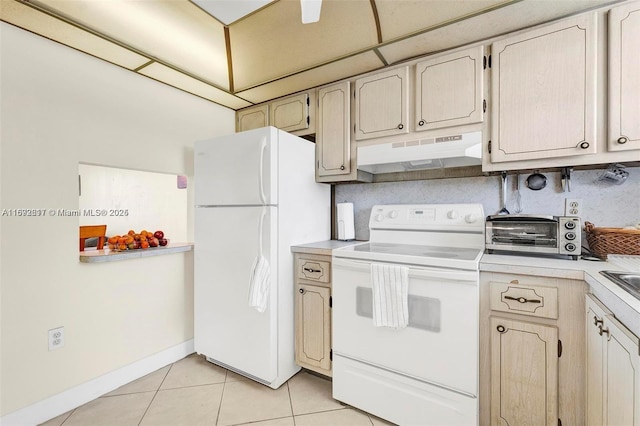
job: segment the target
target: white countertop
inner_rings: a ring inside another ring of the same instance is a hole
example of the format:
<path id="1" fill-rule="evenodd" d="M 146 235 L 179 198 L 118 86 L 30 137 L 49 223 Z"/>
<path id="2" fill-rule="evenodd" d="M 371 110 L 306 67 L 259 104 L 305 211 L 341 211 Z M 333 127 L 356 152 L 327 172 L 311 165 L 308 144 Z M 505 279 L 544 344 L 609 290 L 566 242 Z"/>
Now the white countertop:
<path id="1" fill-rule="evenodd" d="M 504 254 L 484 254 L 480 262 L 480 271 L 511 273 L 559 278 L 584 280 L 590 287 L 592 293 L 613 312 L 616 317 L 636 335 L 640 335 L 640 301 L 623 289 L 599 273 L 604 270 L 620 271 L 621 269 L 615 264 L 604 261 L 598 261 L 559 259 L 539 256 L 535 257 Z"/>
<path id="2" fill-rule="evenodd" d="M 291 246 L 291 252 L 296 253 L 316 254 L 323 255 L 331 256 L 333 248 L 334 249 L 340 248 L 356 244 L 364 243 L 364 241 L 360 241 L 352 240 L 348 241 L 336 240 L 325 240 L 327 241 L 322 241 L 305 244 L 295 245 Z"/>

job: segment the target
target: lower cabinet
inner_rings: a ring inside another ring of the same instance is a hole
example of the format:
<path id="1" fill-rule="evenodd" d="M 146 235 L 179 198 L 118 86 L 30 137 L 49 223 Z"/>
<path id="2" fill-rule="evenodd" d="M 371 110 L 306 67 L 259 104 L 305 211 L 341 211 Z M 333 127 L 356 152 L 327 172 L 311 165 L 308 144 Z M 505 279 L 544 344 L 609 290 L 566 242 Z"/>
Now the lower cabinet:
<path id="1" fill-rule="evenodd" d="M 295 283 L 296 296 L 295 301 L 295 355 L 296 363 L 300 366 L 327 376 L 332 376 L 331 343 L 331 291 L 330 272 L 331 256 L 296 254 L 295 259 L 296 276 Z"/>
<path id="2" fill-rule="evenodd" d="M 480 425 L 525 425 L 537 426 L 580 425 L 584 424 L 584 349 L 583 302 L 587 287 L 584 281 L 494 272 L 480 272 L 480 382 L 479 387 Z"/>
<path id="3" fill-rule="evenodd" d="M 595 296 L 588 294 L 585 301 L 586 315 L 585 321 L 586 331 L 586 385 L 587 403 L 586 424 L 590 426 L 620 425 L 631 426 L 640 426 L 640 350 L 639 339 L 623 326 L 613 315 Z"/>

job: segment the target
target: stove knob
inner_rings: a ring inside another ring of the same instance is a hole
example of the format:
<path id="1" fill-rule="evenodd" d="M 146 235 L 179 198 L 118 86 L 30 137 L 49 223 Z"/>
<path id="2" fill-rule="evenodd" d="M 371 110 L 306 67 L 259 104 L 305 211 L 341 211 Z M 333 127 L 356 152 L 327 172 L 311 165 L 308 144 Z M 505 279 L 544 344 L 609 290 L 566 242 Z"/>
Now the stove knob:
<path id="1" fill-rule="evenodd" d="M 380 214 L 376 214 L 378 215 L 375 215 L 375 220 L 378 222 L 382 222 L 380 221 L 384 220 L 384 215 Z"/>
<path id="2" fill-rule="evenodd" d="M 458 212 L 454 210 L 452 210 L 447 213 L 447 217 L 450 219 L 454 219 L 458 218 Z"/>
<path id="3" fill-rule="evenodd" d="M 398 217 L 398 211 L 394 210 L 393 210 L 391 211 L 390 211 L 388 215 L 390 217 L 388 218 L 394 219 Z"/>
<path id="4" fill-rule="evenodd" d="M 465 217 L 465 222 L 470 224 L 476 222 L 477 219 L 475 215 L 473 214 L 467 214 Z"/>

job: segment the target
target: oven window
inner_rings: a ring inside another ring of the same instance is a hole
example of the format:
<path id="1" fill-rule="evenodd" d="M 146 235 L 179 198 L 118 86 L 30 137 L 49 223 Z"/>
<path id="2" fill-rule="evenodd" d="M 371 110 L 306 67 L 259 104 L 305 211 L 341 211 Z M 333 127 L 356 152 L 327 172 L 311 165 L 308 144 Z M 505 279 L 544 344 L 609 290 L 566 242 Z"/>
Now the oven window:
<path id="1" fill-rule="evenodd" d="M 557 247 L 557 222 L 542 222 L 492 223 L 492 243 L 497 244 L 523 246 L 552 247 Z"/>
<path id="2" fill-rule="evenodd" d="M 408 299 L 409 319 L 408 326 L 434 332 L 440 332 L 441 324 L 441 304 L 439 299 L 413 295 L 409 295 Z M 356 287 L 356 311 L 357 315 L 362 317 L 373 318 L 373 309 L 372 288 Z"/>

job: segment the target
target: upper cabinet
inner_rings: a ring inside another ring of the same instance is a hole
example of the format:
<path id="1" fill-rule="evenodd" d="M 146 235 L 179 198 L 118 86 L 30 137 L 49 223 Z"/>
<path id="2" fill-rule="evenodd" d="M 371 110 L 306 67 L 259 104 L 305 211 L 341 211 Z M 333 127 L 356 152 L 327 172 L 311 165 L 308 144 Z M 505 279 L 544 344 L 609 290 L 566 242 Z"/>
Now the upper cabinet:
<path id="1" fill-rule="evenodd" d="M 640 149 L 640 1 L 612 8 L 609 13 L 609 104 L 608 149 L 614 151 Z"/>
<path id="2" fill-rule="evenodd" d="M 297 95 L 291 96 L 271 103 L 270 108 L 270 122 L 273 126 L 285 131 L 291 132 L 308 128 L 310 124 L 310 117 L 309 113 L 310 99 L 308 93 L 302 93 Z"/>
<path id="3" fill-rule="evenodd" d="M 409 129 L 408 121 L 409 105 L 409 67 L 403 67 L 360 78 L 355 81 L 355 140 L 361 140 L 408 133 Z"/>
<path id="4" fill-rule="evenodd" d="M 350 83 L 346 81 L 318 89 L 318 119 L 316 145 L 316 181 L 335 180 L 334 176 L 350 176 L 352 167 L 351 160 L 350 127 L 349 121 L 350 99 Z"/>
<path id="5" fill-rule="evenodd" d="M 302 136 L 315 133 L 315 89 L 289 96 L 266 103 L 240 110 L 236 112 L 237 125 L 236 130 L 239 132 L 270 125 L 299 136 Z"/>
<path id="6" fill-rule="evenodd" d="M 492 94 L 493 110 L 491 126 L 491 147 L 490 158 L 492 163 L 584 155 L 596 153 L 596 93 L 597 45 L 596 14 L 590 13 L 564 20 L 554 24 L 502 39 L 492 44 Z M 523 169 L 528 164 L 522 163 Z"/>
<path id="7" fill-rule="evenodd" d="M 237 112 L 236 117 L 237 131 L 239 132 L 264 127 L 269 125 L 269 108 L 268 104 L 263 104 L 257 106 L 246 108 Z"/>
<path id="8" fill-rule="evenodd" d="M 471 49 L 463 50 L 453 54 L 441 55 L 416 64 L 415 81 L 415 131 L 421 131 L 482 122 L 484 113 L 483 82 L 484 54 L 482 45 Z"/>

